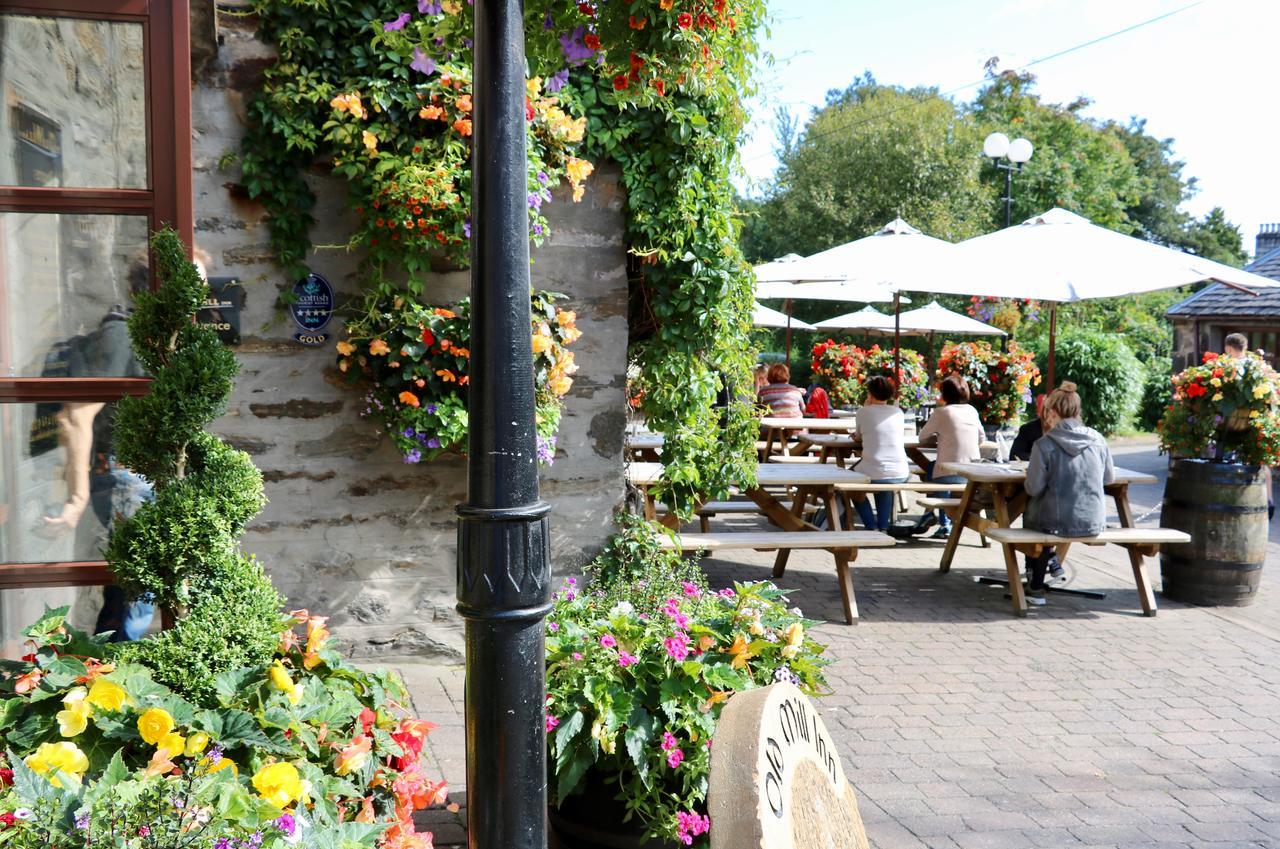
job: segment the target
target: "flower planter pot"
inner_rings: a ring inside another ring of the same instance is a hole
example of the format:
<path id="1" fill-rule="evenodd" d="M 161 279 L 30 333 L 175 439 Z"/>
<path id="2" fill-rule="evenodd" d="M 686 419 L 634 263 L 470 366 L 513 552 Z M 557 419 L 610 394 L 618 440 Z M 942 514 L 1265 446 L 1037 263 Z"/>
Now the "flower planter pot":
<path id="1" fill-rule="evenodd" d="M 625 805 L 613 798 L 617 784 L 607 785 L 597 777 L 588 776 L 583 792 L 566 800 L 559 808 L 552 806 L 549 810 L 549 816 L 556 841 L 551 845 L 560 849 L 682 849 L 679 844 L 644 837 L 643 828 L 634 820 L 622 822 L 626 812 Z"/>
<path id="2" fill-rule="evenodd" d="M 1245 606 L 1255 602 L 1268 541 L 1267 492 L 1260 466 L 1191 459 L 1171 460 L 1163 503 L 1161 526 L 1184 531 L 1192 536 L 1189 543 L 1161 547 L 1162 594 L 1171 599 L 1196 605 Z"/>

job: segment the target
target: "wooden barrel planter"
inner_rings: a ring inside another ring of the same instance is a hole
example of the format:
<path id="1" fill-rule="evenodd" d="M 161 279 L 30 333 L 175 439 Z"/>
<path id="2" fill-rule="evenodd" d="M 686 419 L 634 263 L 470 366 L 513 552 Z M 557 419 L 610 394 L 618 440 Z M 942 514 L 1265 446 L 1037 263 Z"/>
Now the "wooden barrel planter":
<path id="1" fill-rule="evenodd" d="M 1187 604 L 1218 606 L 1247 606 L 1255 601 L 1265 559 L 1269 525 L 1266 488 L 1261 467 L 1204 460 L 1182 459 L 1171 461 L 1163 502 L 1161 526 L 1181 530 L 1191 535 L 1191 543 L 1165 546 L 1161 549 L 1162 595 Z"/>

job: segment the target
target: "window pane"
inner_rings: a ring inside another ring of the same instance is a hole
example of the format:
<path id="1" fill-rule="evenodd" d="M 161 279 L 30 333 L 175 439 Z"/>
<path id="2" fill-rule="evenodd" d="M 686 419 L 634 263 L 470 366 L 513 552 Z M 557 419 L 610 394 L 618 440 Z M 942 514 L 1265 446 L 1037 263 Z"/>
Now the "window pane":
<path id="1" fill-rule="evenodd" d="M 0 109 L 0 185 L 88 188 L 147 188 L 145 84 L 142 24 L 19 15 L 0 15 L 0 89 L 5 93 Z"/>
<path id="2" fill-rule="evenodd" d="M 101 560 L 110 529 L 117 516 L 132 516 L 142 503 L 152 498 L 150 483 L 116 463 L 113 448 L 115 402 L 0 403 L 0 423 L 4 436 L 0 449 L 0 562 L 61 562 Z"/>
<path id="3" fill-rule="evenodd" d="M 0 377 L 130 377 L 143 376 L 129 345 L 123 317 L 133 290 L 148 286 L 147 219 L 143 216 L 83 215 L 0 212 Z"/>
<path id="4" fill-rule="evenodd" d="M 60 587 L 11 590 L 0 590 L 0 657 L 7 659 L 19 659 L 24 653 L 22 632 L 42 615 L 46 607 L 53 608 L 65 606 L 70 608 L 69 615 L 72 626 L 88 632 L 94 631 L 102 603 L 103 588 L 99 587 Z"/>

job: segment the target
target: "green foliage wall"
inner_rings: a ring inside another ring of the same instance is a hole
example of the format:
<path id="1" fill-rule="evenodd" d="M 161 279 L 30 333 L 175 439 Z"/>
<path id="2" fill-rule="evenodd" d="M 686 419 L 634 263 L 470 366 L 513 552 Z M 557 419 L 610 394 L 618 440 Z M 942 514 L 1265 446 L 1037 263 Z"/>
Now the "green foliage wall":
<path id="1" fill-rule="evenodd" d="M 1147 372 L 1126 343 L 1119 337 L 1101 332 L 1069 330 L 1058 337 L 1056 346 L 1055 379 L 1058 384 L 1065 380 L 1075 381 L 1084 410 L 1083 423 L 1105 434 L 1115 433 L 1131 423 L 1140 401 Z M 1047 343 L 1036 345 L 1037 362 L 1043 374 L 1047 375 Z"/>
<path id="2" fill-rule="evenodd" d="M 128 326 L 138 360 L 155 379 L 148 395 L 120 400 L 116 416 L 115 441 L 118 462 L 149 479 L 156 498 L 118 525 L 105 552 L 117 581 L 131 596 L 148 596 L 175 615 L 174 626 L 153 637 L 120 647 L 121 658 L 140 661 L 153 669 L 156 678 L 180 693 L 209 696 L 215 674 L 268 661 L 280 630 L 280 597 L 257 563 L 237 550 L 237 538 L 264 503 L 261 475 L 246 453 L 230 448 L 203 428 L 222 413 L 239 367 L 234 355 L 221 344 L 214 329 L 191 320 L 208 291 L 176 234 L 167 229 L 153 236 L 152 247 L 162 285 L 158 292 L 139 294 Z"/>

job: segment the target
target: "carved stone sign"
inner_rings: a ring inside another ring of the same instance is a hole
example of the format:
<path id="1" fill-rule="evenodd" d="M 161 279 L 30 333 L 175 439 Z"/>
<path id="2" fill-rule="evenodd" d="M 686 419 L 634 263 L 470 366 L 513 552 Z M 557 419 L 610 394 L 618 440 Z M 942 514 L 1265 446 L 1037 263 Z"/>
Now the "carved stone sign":
<path id="1" fill-rule="evenodd" d="M 778 684 L 737 694 L 726 704 L 712 742 L 708 799 L 712 849 L 869 849 L 869 845 L 853 791 L 845 777 L 833 740 L 809 699 L 792 684 Z"/>

